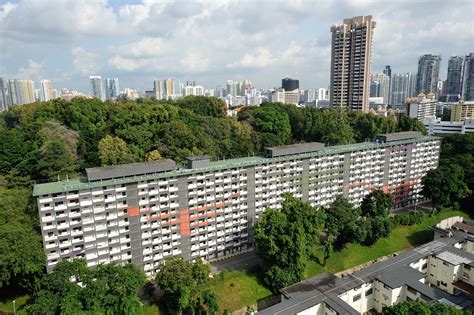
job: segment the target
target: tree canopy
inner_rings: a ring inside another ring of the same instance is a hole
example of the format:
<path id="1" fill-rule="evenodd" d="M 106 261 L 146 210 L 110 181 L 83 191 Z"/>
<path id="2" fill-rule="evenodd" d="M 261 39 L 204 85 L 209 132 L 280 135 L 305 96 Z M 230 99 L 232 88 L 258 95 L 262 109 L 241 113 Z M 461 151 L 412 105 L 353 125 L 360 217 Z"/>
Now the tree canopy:
<path id="1" fill-rule="evenodd" d="M 263 259 L 264 280 L 268 287 L 275 291 L 290 284 L 300 281 L 304 275 L 304 270 L 308 259 L 312 256 L 315 246 L 319 244 L 319 238 L 324 226 L 324 212 L 318 210 L 290 195 L 285 195 L 281 211 L 276 211 L 269 208 L 262 216 L 261 221 L 257 222 L 254 228 L 254 235 L 258 254 Z"/>
<path id="2" fill-rule="evenodd" d="M 196 313 L 212 315 L 217 313 L 218 306 L 217 299 L 214 293 L 204 288 L 207 283 L 209 278 L 210 272 L 209 266 L 205 264 L 199 259 L 194 262 L 186 261 L 181 257 L 167 258 L 156 275 L 155 281 L 164 292 L 163 300 L 167 306 L 169 311 L 175 313 L 181 313 L 185 311 L 195 311 Z"/>
<path id="3" fill-rule="evenodd" d="M 83 312 L 97 314 L 139 314 L 142 305 L 137 295 L 137 290 L 143 286 L 146 280 L 145 275 L 134 265 L 130 264 L 120 265 L 112 263 L 98 266 L 93 269 L 87 268 L 84 260 L 78 259 L 72 261 L 62 261 L 57 264 L 53 271 L 45 276 L 41 282 L 41 287 L 33 303 L 26 308 L 28 314 L 75 314 Z"/>
<path id="4" fill-rule="evenodd" d="M 439 302 L 431 303 L 429 304 L 419 299 L 414 301 L 408 301 L 400 303 L 390 306 L 384 307 L 381 314 L 384 315 L 436 315 L 440 314 L 447 315 L 466 315 L 471 313 L 464 310 L 459 310 L 452 306 Z"/>

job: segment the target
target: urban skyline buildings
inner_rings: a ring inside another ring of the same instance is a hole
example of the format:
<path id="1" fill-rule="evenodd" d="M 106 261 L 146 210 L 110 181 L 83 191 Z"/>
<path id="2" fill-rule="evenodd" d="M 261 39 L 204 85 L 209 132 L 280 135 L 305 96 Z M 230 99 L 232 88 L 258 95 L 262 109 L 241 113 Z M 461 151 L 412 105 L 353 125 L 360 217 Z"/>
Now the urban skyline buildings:
<path id="1" fill-rule="evenodd" d="M 463 69 L 462 96 L 462 100 L 465 101 L 473 101 L 474 99 L 474 53 L 470 53 L 469 55 L 465 56 Z"/>
<path id="2" fill-rule="evenodd" d="M 448 59 L 447 75 L 446 79 L 445 92 L 448 97 L 451 96 L 459 97 L 461 93 L 462 88 L 461 83 L 462 85 L 462 71 L 464 58 L 461 56 L 453 56 Z"/>
<path id="3" fill-rule="evenodd" d="M 91 96 L 95 97 L 103 101 L 105 101 L 105 93 L 101 76 L 90 76 L 89 78 L 91 86 Z"/>
<path id="4" fill-rule="evenodd" d="M 41 80 L 40 83 L 41 88 L 40 91 L 40 100 L 43 101 L 48 101 L 54 98 L 56 96 L 54 95 L 53 94 L 53 89 L 52 82 L 49 80 Z"/>
<path id="5" fill-rule="evenodd" d="M 405 104 L 406 99 L 413 96 L 416 82 L 415 74 L 410 72 L 406 72 L 408 73 L 403 73 L 399 74 L 395 73 L 392 75 L 391 82 L 391 88 L 390 99 L 389 103 L 392 105 L 401 105 Z"/>
<path id="6" fill-rule="evenodd" d="M 436 94 L 438 89 L 439 69 L 440 65 L 441 57 L 440 55 L 426 54 L 420 57 L 419 57 L 417 74 L 416 85 L 416 89 L 415 94 L 418 95 L 422 93 L 426 95 L 431 93 Z"/>
<path id="7" fill-rule="evenodd" d="M 104 85 L 105 96 L 106 100 L 116 100 L 119 95 L 120 90 L 119 87 L 119 79 L 117 78 L 105 78 L 105 87 Z"/>
<path id="8" fill-rule="evenodd" d="M 342 25 L 336 25 L 331 27 L 332 36 L 331 55 L 330 94 L 330 106 L 335 107 L 349 106 L 352 109 L 368 112 L 369 106 L 370 81 L 371 67 L 372 41 L 373 31 L 376 25 L 371 16 L 361 16 L 345 19 Z"/>

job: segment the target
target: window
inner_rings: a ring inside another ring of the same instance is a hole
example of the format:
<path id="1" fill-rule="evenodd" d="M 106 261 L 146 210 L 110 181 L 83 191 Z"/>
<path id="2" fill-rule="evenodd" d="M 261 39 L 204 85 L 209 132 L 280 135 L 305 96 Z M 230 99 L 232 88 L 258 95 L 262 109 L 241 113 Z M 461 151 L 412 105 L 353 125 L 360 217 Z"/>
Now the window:
<path id="1" fill-rule="evenodd" d="M 361 294 L 358 294 L 353 297 L 353 302 L 355 302 L 359 300 L 360 300 L 361 296 Z"/>
<path id="2" fill-rule="evenodd" d="M 372 294 L 373 293 L 373 289 L 372 288 L 370 289 L 365 292 L 365 296 L 368 296 Z"/>

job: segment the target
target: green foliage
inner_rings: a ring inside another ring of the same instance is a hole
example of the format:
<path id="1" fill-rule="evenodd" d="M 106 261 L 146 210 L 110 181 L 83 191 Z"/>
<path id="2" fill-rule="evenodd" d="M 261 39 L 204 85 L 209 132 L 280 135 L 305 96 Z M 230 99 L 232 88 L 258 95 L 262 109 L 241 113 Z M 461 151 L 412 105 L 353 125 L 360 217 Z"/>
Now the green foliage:
<path id="1" fill-rule="evenodd" d="M 120 138 L 108 135 L 99 141 L 98 147 L 99 157 L 102 166 L 109 165 L 124 164 L 129 163 L 134 161 L 134 157 L 127 147 L 126 142 Z"/>
<path id="2" fill-rule="evenodd" d="M 453 306 L 438 302 L 432 303 L 429 304 L 419 299 L 414 301 L 408 301 L 400 303 L 390 306 L 384 307 L 382 311 L 382 315 L 436 315 L 440 314 L 447 315 L 460 315 L 469 314 L 469 311 L 459 310 L 454 307 Z"/>
<path id="3" fill-rule="evenodd" d="M 164 292 L 163 299 L 170 312 L 176 312 L 180 313 L 189 310 L 195 310 L 200 314 L 216 314 L 218 308 L 218 304 L 216 296 L 213 292 L 204 289 L 208 282 L 210 271 L 209 266 L 205 264 L 199 259 L 194 263 L 189 261 L 185 261 L 182 257 L 174 257 L 166 259 L 156 276 L 156 282 Z"/>
<path id="4" fill-rule="evenodd" d="M 408 212 L 404 213 L 396 214 L 393 220 L 397 225 L 402 225 L 409 226 L 415 224 L 420 224 L 423 220 L 426 215 L 424 212 Z"/>
<path id="5" fill-rule="evenodd" d="M 113 263 L 104 265 L 100 265 L 93 269 L 88 269 L 84 260 L 77 259 L 73 261 L 60 261 L 53 271 L 45 276 L 41 282 L 41 288 L 33 304 L 29 305 L 26 309 L 28 314 L 75 314 L 83 312 L 100 314 L 139 314 L 141 307 L 136 291 L 145 284 L 146 278 L 142 271 L 132 264 L 118 265 Z"/>
<path id="6" fill-rule="evenodd" d="M 444 109 L 443 107 L 443 112 L 441 118 L 442 121 L 450 121 L 451 119 L 451 108 L 445 107 Z"/>
<path id="7" fill-rule="evenodd" d="M 359 223 L 360 212 L 360 208 L 354 208 L 352 204 L 346 199 L 339 195 L 331 205 L 325 209 L 326 217 L 326 228 L 331 236 L 336 239 L 335 244 L 340 246 L 348 242 L 359 241 L 360 227 Z"/>
<path id="8" fill-rule="evenodd" d="M 263 263 L 262 267 L 264 271 L 264 280 L 268 287 L 275 291 L 290 284 L 300 281 L 304 275 L 304 271 L 308 258 L 312 256 L 315 245 L 319 244 L 319 236 L 324 226 L 324 213 L 299 200 L 289 195 L 285 195 L 281 211 L 276 211 L 269 208 L 263 215 L 261 221 L 257 222 L 254 228 L 254 236 L 257 248 L 257 252 L 262 259 Z"/>
<path id="9" fill-rule="evenodd" d="M 192 96 L 188 96 L 184 98 L 177 101 L 178 106 L 188 109 L 199 115 L 203 116 L 220 117 L 225 117 L 227 113 L 227 107 L 224 101 L 216 97 Z"/>
<path id="10" fill-rule="evenodd" d="M 436 169 L 430 170 L 422 179 L 423 188 L 421 194 L 431 200 L 434 207 L 439 206 L 449 206 L 463 198 L 469 196 L 471 192 L 464 180 L 464 171 L 462 167 L 456 164 L 449 165 L 441 165 Z"/>
<path id="11" fill-rule="evenodd" d="M 8 189 L 0 186 L 0 278 L 0 288 L 21 288 L 30 291 L 34 291 L 38 286 L 39 281 L 44 271 L 44 256 L 41 238 L 38 232 L 33 228 L 36 224 L 31 215 L 34 210 L 29 209 L 30 191 L 24 188 L 20 188 Z"/>

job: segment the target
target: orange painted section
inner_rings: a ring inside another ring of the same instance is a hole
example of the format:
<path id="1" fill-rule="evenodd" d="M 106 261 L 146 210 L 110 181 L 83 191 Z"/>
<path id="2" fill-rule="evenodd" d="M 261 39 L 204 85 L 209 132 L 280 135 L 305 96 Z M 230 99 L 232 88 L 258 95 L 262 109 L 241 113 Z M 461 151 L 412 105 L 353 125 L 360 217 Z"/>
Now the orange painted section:
<path id="1" fill-rule="evenodd" d="M 128 211 L 127 213 L 129 217 L 135 217 L 140 215 L 140 212 L 138 207 L 130 207 L 129 209 L 128 207 Z"/>

